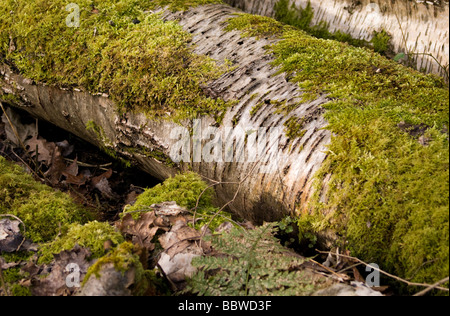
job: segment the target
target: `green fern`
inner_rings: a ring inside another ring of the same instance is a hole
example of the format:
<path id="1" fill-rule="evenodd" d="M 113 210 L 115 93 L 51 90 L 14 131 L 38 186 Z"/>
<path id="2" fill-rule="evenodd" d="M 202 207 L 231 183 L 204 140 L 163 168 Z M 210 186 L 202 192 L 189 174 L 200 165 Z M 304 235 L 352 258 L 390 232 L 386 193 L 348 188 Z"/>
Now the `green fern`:
<path id="1" fill-rule="evenodd" d="M 239 228 L 233 228 L 230 233 L 210 238 L 216 255 L 195 258 L 192 263 L 199 271 L 189 280 L 186 291 L 203 296 L 263 296 L 274 295 L 278 296 L 287 295 L 309 295 L 317 290 L 318 281 L 314 279 L 312 274 L 304 270 L 302 265 L 306 260 L 295 255 L 286 248 L 282 246 L 274 236 L 277 230 L 276 223 L 268 223 L 253 230 L 245 231 Z"/>

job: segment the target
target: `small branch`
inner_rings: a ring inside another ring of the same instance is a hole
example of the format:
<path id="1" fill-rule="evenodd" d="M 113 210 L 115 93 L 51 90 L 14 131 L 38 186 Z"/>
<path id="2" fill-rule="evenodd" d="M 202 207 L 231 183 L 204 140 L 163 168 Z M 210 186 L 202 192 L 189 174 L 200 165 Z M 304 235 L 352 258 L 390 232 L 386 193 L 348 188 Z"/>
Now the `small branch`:
<path id="1" fill-rule="evenodd" d="M 373 269 L 391 278 L 406 284 L 409 286 L 416 286 L 429 288 L 431 287 L 444 291 L 449 292 L 448 288 L 441 287 L 438 285 L 442 284 L 442 283 L 431 285 L 430 284 L 418 283 L 411 282 L 394 275 L 393 275 L 373 266 L 372 266 L 365 262 L 355 257 L 345 255 L 341 254 L 337 254 L 327 251 L 321 251 L 316 249 L 317 252 L 324 254 L 330 254 L 335 256 L 339 256 L 345 258 L 353 260 L 362 264 L 366 266 L 370 266 Z"/>
<path id="2" fill-rule="evenodd" d="M 447 282 L 449 282 L 449 277 L 447 277 L 439 281 L 432 285 L 431 285 L 427 288 L 415 294 L 414 296 L 422 296 L 429 292 L 430 291 L 434 289 L 438 288 L 438 286 Z"/>

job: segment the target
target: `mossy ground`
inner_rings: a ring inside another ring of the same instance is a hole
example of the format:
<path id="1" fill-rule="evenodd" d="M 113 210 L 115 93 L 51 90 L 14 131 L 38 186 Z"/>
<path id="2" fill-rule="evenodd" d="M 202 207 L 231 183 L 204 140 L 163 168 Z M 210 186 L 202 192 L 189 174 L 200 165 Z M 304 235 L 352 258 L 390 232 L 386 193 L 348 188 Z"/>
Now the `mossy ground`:
<path id="1" fill-rule="evenodd" d="M 325 93 L 330 100 L 324 106 L 328 123 L 327 129 L 334 133 L 328 149 L 328 156 L 317 175 L 317 193 L 310 204 L 313 216 L 303 220 L 316 230 L 330 226 L 345 236 L 354 255 L 379 264 L 381 268 L 417 282 L 435 282 L 449 275 L 449 157 L 448 129 L 449 121 L 449 91 L 442 79 L 432 75 L 425 75 L 392 61 L 369 49 L 356 47 L 340 42 L 315 38 L 302 31 L 287 27 L 277 21 L 251 15 L 243 14 L 230 20 L 228 28 L 242 30 L 243 36 L 259 36 L 271 33 L 281 39 L 267 50 L 275 56 L 275 64 L 305 91 L 306 100 Z M 423 135 L 414 135 L 398 126 L 405 123 L 411 126 L 419 125 L 428 127 Z M 328 174 L 332 174 L 325 202 L 319 202 L 322 180 Z M 323 218 L 320 214 L 328 214 L 332 210 L 333 217 Z"/>
<path id="2" fill-rule="evenodd" d="M 39 252 L 40 256 L 39 261 L 40 263 L 49 262 L 53 259 L 53 255 L 61 252 L 65 250 L 70 251 L 77 245 L 90 250 L 92 259 L 99 258 L 106 254 L 107 250 L 105 247 L 105 242 L 110 242 L 113 246 L 121 244 L 124 240 L 123 236 L 112 226 L 106 222 L 91 221 L 83 225 L 76 223 L 70 225 L 67 233 L 50 242 L 41 245 Z"/>
<path id="3" fill-rule="evenodd" d="M 20 218 L 26 226 L 26 237 L 37 243 L 49 241 L 56 237 L 59 234 L 67 232 L 70 224 L 75 223 L 83 223 L 92 218 L 92 215 L 73 201 L 68 195 L 53 189 L 36 181 L 20 167 L 9 162 L 0 156 L 0 214 L 11 214 Z"/>
<path id="4" fill-rule="evenodd" d="M 153 210 L 149 207 L 153 204 L 156 204 L 168 201 L 174 201 L 180 206 L 185 208 L 193 213 L 195 212 L 200 220 L 196 222 L 196 229 L 208 223 L 218 210 L 213 204 L 214 190 L 207 185 L 198 174 L 191 172 L 186 172 L 169 178 L 162 183 L 148 189 L 138 197 L 134 205 L 125 208 L 124 214 L 131 213 L 137 217 L 143 212 Z M 220 216 L 217 216 L 211 223 L 209 228 L 213 230 L 232 216 L 225 212 L 221 212 Z M 196 208 L 198 200 L 198 207 Z"/>
<path id="5" fill-rule="evenodd" d="M 36 81 L 64 87 L 79 87 L 92 93 L 107 93 L 117 104 L 120 111 L 143 111 L 153 118 L 168 117 L 167 112 L 171 113 L 170 119 L 177 120 L 210 114 L 218 116 L 228 107 L 227 103 L 220 99 L 213 99 L 205 96 L 201 87 L 210 80 L 218 77 L 224 70 L 208 57 L 194 54 L 189 44 L 192 36 L 174 21 L 163 21 L 158 14 L 153 14 L 148 11 L 162 5 L 174 10 L 185 9 L 190 6 L 219 2 L 215 0 L 182 1 L 112 0 L 104 1 L 82 0 L 76 2 L 80 9 L 80 27 L 70 27 L 66 26 L 66 19 L 70 12 L 65 10 L 68 0 L 51 0 L 23 1 L 5 0 L 0 3 L 0 59 L 12 65 L 25 76 Z"/>

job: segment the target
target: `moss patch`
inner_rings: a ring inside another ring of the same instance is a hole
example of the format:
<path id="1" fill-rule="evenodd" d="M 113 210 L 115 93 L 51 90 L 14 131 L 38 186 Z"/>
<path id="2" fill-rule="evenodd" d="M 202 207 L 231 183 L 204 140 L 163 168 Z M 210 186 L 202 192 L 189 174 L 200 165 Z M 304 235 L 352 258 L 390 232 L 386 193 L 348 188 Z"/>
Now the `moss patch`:
<path id="1" fill-rule="evenodd" d="M 26 226 L 26 236 L 37 243 L 51 240 L 56 237 L 59 233 L 65 233 L 71 223 L 82 223 L 87 221 L 91 217 L 89 213 L 74 202 L 68 195 L 53 189 L 36 181 L 20 167 L 11 163 L 0 157 L 0 214 L 13 214 L 20 218 Z"/>
<path id="2" fill-rule="evenodd" d="M 300 6 L 298 8 L 293 2 L 291 6 L 289 0 L 280 0 L 274 5 L 275 14 L 275 18 L 279 21 L 297 28 L 304 31 L 313 36 L 324 39 L 336 40 L 342 42 L 358 47 L 365 47 L 374 49 L 377 52 L 382 54 L 390 52 L 390 44 L 391 38 L 384 29 L 379 32 L 374 32 L 374 35 L 371 41 L 367 41 L 362 39 L 353 38 L 350 34 L 338 30 L 334 32 L 329 31 L 329 26 L 327 22 L 321 21 L 317 24 L 313 26 L 312 21 L 314 17 L 314 10 L 309 1 L 304 8 Z"/>
<path id="3" fill-rule="evenodd" d="M 104 1 L 82 0 L 76 2 L 80 9 L 80 27 L 68 27 L 65 22 L 70 12 L 65 10 L 68 0 L 39 0 L 31 2 L 7 0 L 0 3 L 0 59 L 14 65 L 23 75 L 36 81 L 59 86 L 72 87 L 80 87 L 92 93 L 107 93 L 116 103 L 121 111 L 143 111 L 153 118 L 167 117 L 167 111 L 172 114 L 171 119 L 176 120 L 204 115 L 221 113 L 229 106 L 221 99 L 214 99 L 206 97 L 201 87 L 210 80 L 218 77 L 224 69 L 218 67 L 212 59 L 194 54 L 189 44 L 192 36 L 183 30 L 181 26 L 173 21 L 163 21 L 159 15 L 147 12 L 161 5 L 168 5 L 173 10 L 185 8 L 189 6 L 219 2 L 214 0 L 182 1 L 112 0 Z"/>
<path id="4" fill-rule="evenodd" d="M 53 255 L 61 252 L 65 250 L 70 251 L 77 245 L 84 248 L 88 248 L 91 252 L 91 258 L 98 258 L 106 254 L 105 242 L 110 242 L 114 245 L 118 245 L 124 241 L 123 235 L 116 231 L 114 227 L 105 222 L 92 221 L 84 225 L 76 224 L 72 224 L 69 228 L 68 233 L 51 242 L 42 245 L 39 251 L 40 254 L 39 263 L 49 262 L 53 259 Z"/>
<path id="5" fill-rule="evenodd" d="M 316 230 L 328 226 L 343 234 L 348 241 L 354 255 L 379 264 L 381 268 L 413 281 L 432 283 L 449 275 L 449 147 L 447 130 L 449 123 L 449 91 L 442 79 L 432 75 L 425 75 L 400 65 L 366 48 L 360 48 L 336 41 L 315 38 L 302 31 L 285 27 L 279 41 L 267 50 L 275 56 L 275 65 L 301 87 L 309 98 L 326 93 L 330 101 L 324 105 L 328 128 L 333 134 L 327 157 L 320 171 L 316 174 L 317 192 L 310 205 L 315 220 L 308 219 L 308 223 Z M 230 21 L 230 25 L 246 34 L 249 30 L 254 31 L 257 16 L 241 15 Z M 401 125 L 414 126 L 429 126 L 422 136 L 428 140 L 424 143 L 419 137 L 401 129 Z M 325 202 L 319 202 L 323 178 L 332 174 Z M 330 214 L 330 209 L 332 216 L 324 219 L 321 214 Z M 260 22 L 264 25 L 268 22 L 261 18 Z"/>
<path id="6" fill-rule="evenodd" d="M 195 223 L 197 228 L 209 223 L 210 220 L 218 210 L 213 204 L 214 190 L 205 183 L 198 174 L 191 172 L 186 172 L 167 179 L 161 184 L 147 190 L 138 197 L 134 205 L 126 208 L 123 213 L 131 213 L 135 212 L 134 216 L 138 217 L 141 212 L 151 211 L 150 205 L 170 201 L 174 201 L 180 206 L 184 207 L 188 210 L 194 212 L 199 197 L 201 196 L 196 213 L 198 218 L 202 219 Z M 225 212 L 221 212 L 222 216 L 218 216 L 211 222 L 210 229 L 214 230 L 216 228 L 228 218 L 231 218 L 231 215 Z"/>
<path id="7" fill-rule="evenodd" d="M 150 285 L 149 281 L 153 281 L 154 277 L 152 277 L 151 271 L 146 271 L 140 261 L 139 250 L 136 246 L 129 242 L 123 242 L 111 252 L 102 257 L 93 264 L 88 270 L 83 282 L 84 284 L 90 277 L 94 276 L 98 278 L 101 276 L 101 269 L 107 264 L 112 264 L 117 271 L 124 274 L 131 269 L 134 269 L 133 295 L 138 296 L 145 294 Z"/>

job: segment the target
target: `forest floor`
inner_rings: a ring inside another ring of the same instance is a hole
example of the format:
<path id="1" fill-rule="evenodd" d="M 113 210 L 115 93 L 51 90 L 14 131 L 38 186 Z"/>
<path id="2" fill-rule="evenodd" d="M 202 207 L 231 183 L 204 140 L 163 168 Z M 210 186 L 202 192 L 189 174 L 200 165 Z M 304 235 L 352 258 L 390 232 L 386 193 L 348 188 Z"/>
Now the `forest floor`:
<path id="1" fill-rule="evenodd" d="M 133 204 L 146 189 L 157 186 L 160 181 L 123 162 L 109 156 L 94 146 L 48 123 L 36 119 L 25 113 L 7 110 L 0 122 L 0 156 L 21 166 L 38 181 L 68 194 L 78 204 L 92 213 L 98 222 L 115 225 L 126 239 L 138 244 L 146 251 L 132 251 L 139 254 L 139 261 L 146 262 L 132 273 L 133 278 L 143 266 L 146 281 L 154 285 L 141 290 L 142 284 L 125 273 L 123 279 L 107 270 L 100 270 L 109 278 L 119 278 L 122 283 L 133 283 L 133 291 L 118 294 L 169 295 L 183 293 L 205 295 L 268 295 L 393 295 L 396 289 L 387 285 L 369 289 L 365 284 L 370 274 L 366 272 L 367 264 L 349 256 L 348 252 L 334 249 L 336 256 L 326 249 L 324 253 L 303 249 L 296 239 L 298 233 L 290 225 L 294 223 L 288 220 L 256 227 L 247 222 L 236 219 L 222 223 L 213 233 L 207 232 L 211 238 L 206 242 L 201 241 L 206 234 L 205 228 L 189 227 L 192 216 L 183 212 L 181 207 L 161 203 L 158 207 L 169 206 L 171 212 L 180 209 L 181 213 L 158 217 L 158 211 L 149 212 L 137 219 L 128 214 L 123 216 L 125 207 Z M 77 263 L 84 266 L 85 274 L 98 273 L 99 263 L 114 260 L 109 249 L 111 240 L 117 238 L 122 241 L 121 235 L 101 241 L 105 256 L 97 260 L 87 260 L 92 249 L 80 249 L 79 245 L 54 255 L 50 264 L 40 265 L 36 256 L 22 256 L 16 251 L 3 251 L 0 242 L 0 295 L 73 295 L 79 293 L 68 288 L 54 277 L 57 270 L 61 279 L 71 271 L 64 271 L 68 258 L 77 258 Z M 192 267 L 182 267 L 183 273 L 172 273 L 173 264 L 172 259 L 179 255 L 191 259 L 202 254 L 207 258 L 196 265 L 202 272 L 194 275 L 186 286 L 185 273 Z M 98 287 L 104 287 L 107 281 L 101 278 L 87 278 L 97 280 L 84 285 L 83 295 L 96 295 Z M 42 245 L 23 241 L 18 248 L 22 247 L 34 255 Z M 245 285 L 235 288 L 217 280 L 236 278 Z M 267 267 L 257 266 L 266 260 L 270 271 L 280 273 L 272 283 Z M 120 253 L 129 243 L 123 242 L 115 248 Z M 106 294 L 115 293 L 113 289 L 99 293 Z M 244 230 L 232 230 L 233 225 Z M 256 283 L 258 279 L 265 280 L 262 284 Z M 59 233 L 55 240 L 63 240 Z M 229 257 L 235 258 L 230 266 Z M 280 244 L 290 244 L 288 249 Z M 246 263 L 249 269 L 241 269 Z M 157 223 L 160 219 L 168 223 Z M 170 239 L 176 235 L 176 242 Z M 3 213 L 1 220 L 8 216 Z M 93 267 L 94 272 L 86 272 Z M 231 272 L 238 266 L 238 271 Z M 222 278 L 211 278 L 216 275 Z"/>

